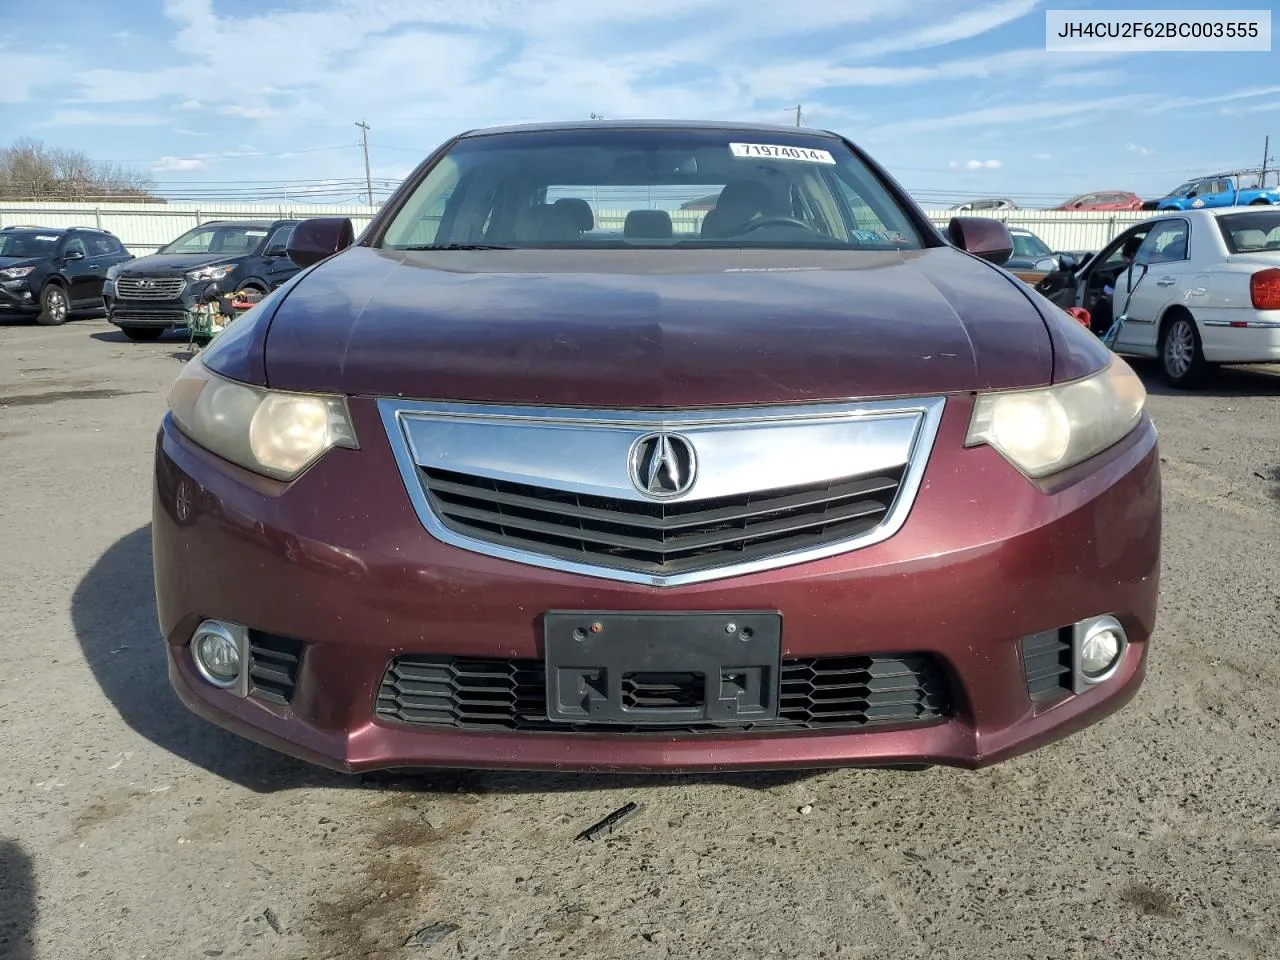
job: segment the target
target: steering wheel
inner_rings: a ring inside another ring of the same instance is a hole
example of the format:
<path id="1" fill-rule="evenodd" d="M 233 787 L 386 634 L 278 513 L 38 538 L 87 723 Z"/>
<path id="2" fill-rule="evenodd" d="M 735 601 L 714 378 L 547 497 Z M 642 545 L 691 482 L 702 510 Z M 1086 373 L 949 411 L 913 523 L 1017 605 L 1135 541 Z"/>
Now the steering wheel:
<path id="1" fill-rule="evenodd" d="M 782 226 L 800 228 L 813 233 L 812 227 L 802 221 L 790 217 L 780 216 L 769 216 L 750 221 L 739 231 L 739 235 L 745 234 L 767 226 Z"/>

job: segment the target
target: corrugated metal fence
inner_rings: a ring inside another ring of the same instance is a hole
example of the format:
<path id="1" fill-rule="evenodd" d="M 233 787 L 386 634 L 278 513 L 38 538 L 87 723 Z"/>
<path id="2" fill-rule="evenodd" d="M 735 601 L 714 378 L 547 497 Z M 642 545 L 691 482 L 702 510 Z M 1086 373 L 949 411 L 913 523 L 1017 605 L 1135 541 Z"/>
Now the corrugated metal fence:
<path id="1" fill-rule="evenodd" d="M 211 219 L 260 219 L 350 216 L 358 233 L 376 213 L 377 207 L 293 204 L 275 206 L 263 204 L 142 204 L 18 203 L 0 203 L 0 226 L 25 224 L 52 227 L 85 226 L 104 228 L 115 234 L 136 255 L 149 254 L 191 228 Z M 1017 210 L 970 213 L 966 215 L 993 217 L 1033 231 L 1053 249 L 1079 251 L 1098 250 L 1127 226 L 1151 215 L 1145 212 L 1126 213 Z M 675 211 L 673 219 L 676 232 L 693 232 L 700 222 L 702 213 Z M 627 210 L 600 210 L 597 219 L 605 229 L 621 229 Z M 955 213 L 945 210 L 926 210 L 934 223 L 943 228 Z"/>

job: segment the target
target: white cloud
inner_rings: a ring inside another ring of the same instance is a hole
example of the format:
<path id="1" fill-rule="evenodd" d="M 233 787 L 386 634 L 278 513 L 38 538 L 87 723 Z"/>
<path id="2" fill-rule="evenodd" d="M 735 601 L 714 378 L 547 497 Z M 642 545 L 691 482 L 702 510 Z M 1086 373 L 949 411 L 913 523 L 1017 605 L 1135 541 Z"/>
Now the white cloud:
<path id="1" fill-rule="evenodd" d="M 844 51 L 846 56 L 877 56 L 937 47 L 981 35 L 1027 15 L 1038 6 L 1038 0 L 1007 0 L 989 7 L 968 11 L 950 19 L 931 23 L 908 32 L 851 46 Z"/>
<path id="2" fill-rule="evenodd" d="M 1047 101 L 1020 102 L 1012 105 L 989 107 L 963 113 L 891 122 L 875 129 L 875 134 L 880 137 L 906 135 L 932 131 L 1026 123 L 1044 119 L 1068 117 L 1091 113 L 1090 122 L 1096 123 L 1098 116 L 1109 111 L 1126 110 L 1146 101 L 1144 95 L 1126 95 L 1111 98 L 1091 99 L 1067 103 L 1055 100 Z"/>
<path id="3" fill-rule="evenodd" d="M 218 115 L 248 119 L 264 119 L 273 115 L 274 111 L 269 108 L 260 106 L 256 107 L 234 104 L 217 107 Z"/>
<path id="4" fill-rule="evenodd" d="M 176 109 L 187 111 L 196 111 L 204 109 L 204 105 L 200 101 L 193 99 L 188 99 L 177 105 Z"/>
<path id="5" fill-rule="evenodd" d="M 208 165 L 204 160 L 197 158 L 163 157 L 150 166 L 153 173 L 193 172 L 208 169 Z"/>
<path id="6" fill-rule="evenodd" d="M 1032 156 L 1032 159 L 1039 161 L 1047 161 L 1052 159 L 1052 155 L 1048 153 L 1037 153 Z"/>
<path id="7" fill-rule="evenodd" d="M 1182 97 L 1165 100 L 1152 106 L 1148 112 L 1153 113 L 1185 108 L 1224 103 L 1261 96 L 1266 96 L 1280 93 L 1280 86 L 1269 86 L 1247 88 L 1224 94 L 1198 98 Z"/>
<path id="8" fill-rule="evenodd" d="M 971 159 L 962 163 L 954 160 L 949 162 L 948 169 L 954 170 L 958 170 L 962 169 L 970 171 L 975 171 L 987 169 L 992 170 L 1000 169 L 1002 165 L 1001 161 L 994 159 L 985 160 Z"/>
<path id="9" fill-rule="evenodd" d="M 167 118 L 157 115 L 106 111 L 99 109 L 61 109 L 53 112 L 41 125 L 47 127 L 76 126 L 123 127 L 161 126 L 168 122 Z"/>
<path id="10" fill-rule="evenodd" d="M 1128 152 L 1136 153 L 1141 156 L 1147 156 L 1153 153 L 1153 149 L 1149 147 L 1129 142 L 1125 142 L 1124 149 Z"/>

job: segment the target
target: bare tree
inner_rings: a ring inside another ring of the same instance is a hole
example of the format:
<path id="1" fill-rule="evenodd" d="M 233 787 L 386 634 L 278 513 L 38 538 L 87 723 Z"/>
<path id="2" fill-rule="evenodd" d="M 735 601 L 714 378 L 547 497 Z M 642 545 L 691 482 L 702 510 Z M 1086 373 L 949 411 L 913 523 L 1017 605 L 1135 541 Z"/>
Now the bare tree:
<path id="1" fill-rule="evenodd" d="M 37 201 L 94 200 L 136 202 L 164 202 L 150 193 L 153 183 L 146 171 L 111 163 L 95 163 L 83 150 L 49 147 L 39 141 L 23 138 L 0 150 L 0 200 Z"/>

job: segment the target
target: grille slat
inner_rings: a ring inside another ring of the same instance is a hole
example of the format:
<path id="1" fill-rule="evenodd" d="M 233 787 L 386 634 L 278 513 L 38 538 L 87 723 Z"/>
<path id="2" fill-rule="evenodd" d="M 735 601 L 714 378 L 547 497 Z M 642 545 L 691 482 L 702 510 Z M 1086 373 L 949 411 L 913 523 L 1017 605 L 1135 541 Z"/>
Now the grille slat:
<path id="1" fill-rule="evenodd" d="M 468 537 L 547 556 L 648 573 L 684 572 L 785 553 L 860 535 L 880 525 L 891 509 L 901 484 L 902 469 L 823 483 L 699 501 L 670 504 L 596 496 L 421 467 L 419 475 L 434 512 L 445 526 Z"/>
<path id="2" fill-rule="evenodd" d="M 383 678 L 374 709 L 381 720 L 469 729 L 501 729 L 532 732 L 587 732 L 613 734 L 669 732 L 713 732 L 855 728 L 875 724 L 935 722 L 949 716 L 951 699 L 945 675 L 938 660 L 926 655 L 833 657 L 783 661 L 780 676 L 780 716 L 775 720 L 730 724 L 649 724 L 633 726 L 558 723 L 547 718 L 543 661 L 415 655 L 394 659 Z M 623 694 L 629 707 L 676 708 L 697 704 L 705 694 L 703 677 L 691 674 L 639 673 L 623 677 Z M 888 686 L 879 685 L 877 677 L 894 681 Z M 428 685 L 420 681 L 425 675 L 433 679 Z M 450 679 L 442 683 L 436 679 L 447 674 Z"/>
<path id="3" fill-rule="evenodd" d="M 188 284 L 185 277 L 141 278 L 120 276 L 115 280 L 116 296 L 120 299 L 148 301 L 162 301 L 176 299 Z"/>
<path id="4" fill-rule="evenodd" d="M 297 683 L 304 646 L 302 642 L 285 637 L 250 630 L 249 696 L 283 705 L 290 703 Z"/>
<path id="5" fill-rule="evenodd" d="M 1072 660 L 1071 627 L 1042 632 L 1022 639 L 1021 644 L 1024 673 L 1028 694 L 1032 701 L 1039 702 L 1055 699 L 1072 693 Z"/>

